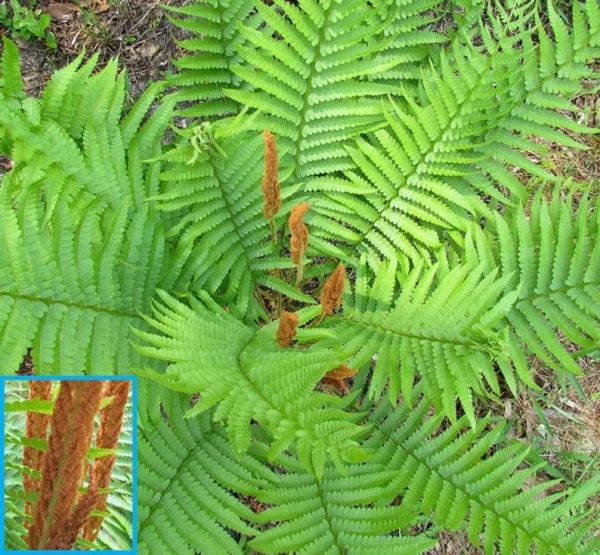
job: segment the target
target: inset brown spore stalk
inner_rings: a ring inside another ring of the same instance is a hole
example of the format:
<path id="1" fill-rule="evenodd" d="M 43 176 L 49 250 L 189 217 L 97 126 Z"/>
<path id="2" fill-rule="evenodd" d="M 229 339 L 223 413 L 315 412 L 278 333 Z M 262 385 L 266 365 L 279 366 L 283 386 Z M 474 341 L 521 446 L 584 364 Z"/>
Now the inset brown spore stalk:
<path id="1" fill-rule="evenodd" d="M 99 502 L 99 498 L 97 482 L 92 473 L 88 490 L 86 493 L 80 497 L 75 506 L 70 517 L 56 536 L 53 541 L 52 549 L 64 550 L 72 548 L 76 542 L 79 532 L 89 519 L 91 513 Z"/>
<path id="2" fill-rule="evenodd" d="M 46 439 L 46 434 L 51 415 L 32 412 L 27 412 L 26 421 L 26 439 Z M 52 382 L 45 380 L 33 380 L 28 382 L 29 388 L 29 399 L 50 400 L 51 396 Z M 43 451 L 29 446 L 24 446 L 23 453 L 23 465 L 35 471 L 40 472 L 43 455 Z M 25 494 L 39 491 L 40 479 L 24 472 L 23 481 Z M 26 501 L 24 506 L 25 514 L 32 516 L 33 504 Z M 26 529 L 31 525 L 27 520 L 25 524 Z"/>
<path id="3" fill-rule="evenodd" d="M 39 499 L 34 512 L 34 519 L 29 531 L 28 542 L 30 549 L 55 549 L 58 540 L 62 541 L 63 529 L 72 521 L 72 507 L 76 499 L 78 490 L 82 482 L 86 457 L 89 450 L 94 428 L 94 418 L 99 408 L 104 385 L 104 381 L 70 381 L 66 380 L 61 383 L 50 425 L 51 429 L 47 449 L 43 457 L 41 470 L 42 475 Z"/>
<path id="4" fill-rule="evenodd" d="M 340 306 L 341 306 L 341 300 L 344 290 L 345 270 L 345 266 L 340 263 L 326 281 L 324 285 L 321 297 L 321 303 L 324 313 L 328 315 L 332 315 L 334 310 Z"/>
<path id="5" fill-rule="evenodd" d="M 278 157 L 278 153 L 275 138 L 269 130 L 264 130 L 263 135 L 265 148 L 264 161 L 264 170 L 261 186 L 264 198 L 264 204 L 263 213 L 266 219 L 272 222 L 281 207 Z"/>
<path id="6" fill-rule="evenodd" d="M 310 205 L 306 202 L 302 202 L 292 208 L 288 223 L 291 234 L 290 244 L 291 256 L 292 261 L 297 267 L 297 274 L 296 285 L 298 286 L 302 280 L 303 270 L 303 258 L 308 246 L 308 230 L 304 222 L 304 217 L 310 208 Z"/>
<path id="7" fill-rule="evenodd" d="M 283 311 L 280 320 L 276 336 L 279 346 L 283 348 L 289 346 L 296 336 L 298 324 L 298 317 L 295 313 Z"/>
<path id="8" fill-rule="evenodd" d="M 116 449 L 121 432 L 123 418 L 130 390 L 130 381 L 125 380 L 121 381 L 108 381 L 104 393 L 104 398 L 113 397 L 109 405 L 102 409 L 99 427 L 96 440 L 96 447 L 106 449 Z M 93 466 L 92 475 L 97 488 L 106 490 L 110 485 L 111 475 L 116 459 L 116 455 L 113 454 L 96 459 Z M 84 528 L 83 538 L 93 542 L 98 534 L 104 517 L 94 516 L 88 518 Z M 100 493 L 92 510 L 105 511 L 108 493 Z"/>

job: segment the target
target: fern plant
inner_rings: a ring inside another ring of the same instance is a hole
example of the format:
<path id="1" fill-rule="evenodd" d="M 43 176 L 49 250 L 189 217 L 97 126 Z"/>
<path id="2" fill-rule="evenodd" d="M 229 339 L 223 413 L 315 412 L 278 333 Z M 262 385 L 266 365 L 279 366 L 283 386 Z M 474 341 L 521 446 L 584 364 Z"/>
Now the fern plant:
<path id="1" fill-rule="evenodd" d="M 96 59 L 79 59 L 55 74 L 39 100 L 24 95 L 15 45 L 5 40 L 1 63 L 0 149 L 15 165 L 3 178 L 0 236 L 0 361 L 4 372 L 13 372 L 30 346 L 37 374 L 138 374 L 140 378 L 139 552 L 144 553 L 422 553 L 434 546 L 441 531 L 465 531 L 470 543 L 488 553 L 600 553 L 598 516 L 591 500 L 598 492 L 598 478 L 568 484 L 532 447 L 517 441 L 494 409 L 500 400 L 539 388 L 531 364 L 537 360 L 552 370 L 560 383 L 577 385 L 580 356 L 597 356 L 600 343 L 600 237 L 597 184 L 564 181 L 542 162 L 552 146 L 585 150 L 584 134 L 594 134 L 575 98 L 598 91 L 595 61 L 600 51 L 600 7 L 597 0 L 574 2 L 567 18 L 550 3 L 465 1 L 196 0 L 167 10 L 173 23 L 190 34 L 180 42 L 179 72 L 166 83 L 153 84 L 133 106 L 124 106 L 126 77 L 113 61 L 95 74 Z"/>

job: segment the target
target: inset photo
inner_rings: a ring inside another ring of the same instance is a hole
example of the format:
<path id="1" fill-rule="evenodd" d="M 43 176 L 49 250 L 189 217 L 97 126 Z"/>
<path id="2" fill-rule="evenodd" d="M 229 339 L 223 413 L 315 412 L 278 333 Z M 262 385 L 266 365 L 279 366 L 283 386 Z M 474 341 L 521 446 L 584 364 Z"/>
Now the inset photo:
<path id="1" fill-rule="evenodd" d="M 137 501 L 135 464 L 137 447 L 134 415 L 136 378 L 76 379 L 19 378 L 11 377 L 2 379 L 4 404 L 3 416 L 4 502 L 4 550 L 17 552 L 58 550 L 135 552 L 134 527 Z"/>

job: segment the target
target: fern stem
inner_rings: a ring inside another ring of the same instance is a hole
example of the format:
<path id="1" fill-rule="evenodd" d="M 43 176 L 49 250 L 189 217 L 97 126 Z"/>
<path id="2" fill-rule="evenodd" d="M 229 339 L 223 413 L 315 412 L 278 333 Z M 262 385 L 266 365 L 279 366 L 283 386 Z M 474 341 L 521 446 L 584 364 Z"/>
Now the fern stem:
<path id="1" fill-rule="evenodd" d="M 277 242 L 277 237 L 275 225 L 274 217 L 269 220 L 269 222 L 272 239 L 274 246 L 277 246 L 278 240 Z"/>
<path id="2" fill-rule="evenodd" d="M 295 285 L 299 289 L 303 278 L 303 261 L 304 253 L 302 249 L 299 254 L 299 262 L 297 266 L 297 271 Z"/>

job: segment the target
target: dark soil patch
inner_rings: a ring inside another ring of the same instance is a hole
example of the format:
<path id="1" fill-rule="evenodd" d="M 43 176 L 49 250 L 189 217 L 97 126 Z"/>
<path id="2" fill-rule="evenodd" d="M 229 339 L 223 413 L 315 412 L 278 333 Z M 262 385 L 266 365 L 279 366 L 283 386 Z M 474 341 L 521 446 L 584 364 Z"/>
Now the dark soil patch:
<path id="1" fill-rule="evenodd" d="M 178 47 L 173 39 L 180 37 L 183 33 L 168 21 L 163 5 L 181 6 L 185 0 L 101 0 L 81 1 L 82 11 L 71 11 L 60 20 L 53 20 L 51 30 L 57 37 L 58 47 L 55 51 L 48 49 L 42 40 L 26 41 L 16 39 L 22 58 L 23 75 L 28 93 L 38 96 L 55 69 L 61 68 L 76 58 L 83 49 L 89 55 L 99 53 L 99 68 L 111 58 L 118 57 L 123 68 L 127 69 L 130 84 L 129 91 L 132 98 L 137 98 L 147 87 L 150 82 L 162 79 L 174 70 L 171 60 L 178 55 Z M 56 2 L 45 0 L 37 5 L 45 11 Z M 8 32 L 0 30 L 0 34 Z"/>

